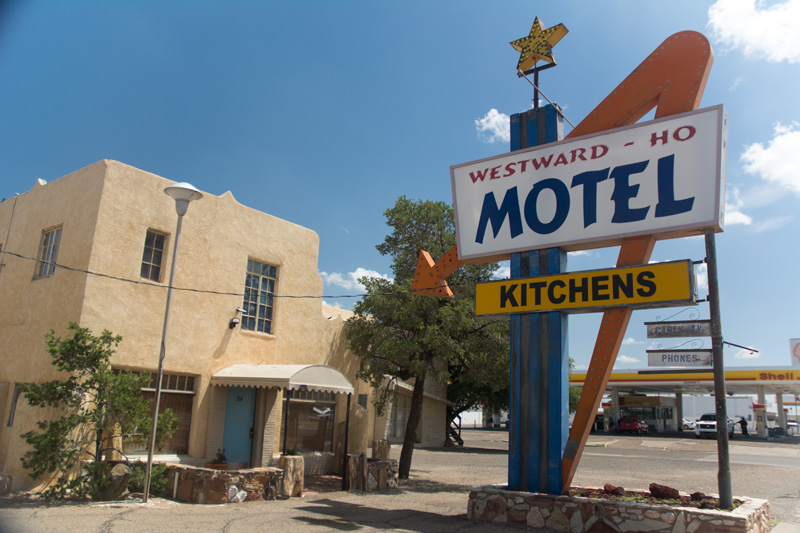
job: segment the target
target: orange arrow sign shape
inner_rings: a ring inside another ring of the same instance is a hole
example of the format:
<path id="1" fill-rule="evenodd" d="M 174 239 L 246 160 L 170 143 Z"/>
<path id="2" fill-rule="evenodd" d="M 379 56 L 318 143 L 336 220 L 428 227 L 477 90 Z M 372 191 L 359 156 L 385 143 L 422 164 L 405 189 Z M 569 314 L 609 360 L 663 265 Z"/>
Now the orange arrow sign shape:
<path id="1" fill-rule="evenodd" d="M 421 250 L 419 256 L 414 278 L 412 285 L 412 293 L 420 295 L 454 298 L 454 294 L 445 280 L 451 274 L 464 263 L 458 259 L 457 247 L 455 245 L 445 253 L 436 264 L 428 252 Z"/>

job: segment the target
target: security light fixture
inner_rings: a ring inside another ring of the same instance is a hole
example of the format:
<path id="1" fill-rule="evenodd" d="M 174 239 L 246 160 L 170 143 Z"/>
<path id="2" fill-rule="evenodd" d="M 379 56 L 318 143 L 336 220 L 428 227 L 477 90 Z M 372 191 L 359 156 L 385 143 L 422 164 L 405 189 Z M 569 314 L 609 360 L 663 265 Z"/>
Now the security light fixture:
<path id="1" fill-rule="evenodd" d="M 231 319 L 229 323 L 229 327 L 230 329 L 234 329 L 240 322 L 240 318 L 237 316 L 241 313 L 245 313 L 245 309 L 242 307 L 237 307 L 235 311 L 235 316 Z"/>

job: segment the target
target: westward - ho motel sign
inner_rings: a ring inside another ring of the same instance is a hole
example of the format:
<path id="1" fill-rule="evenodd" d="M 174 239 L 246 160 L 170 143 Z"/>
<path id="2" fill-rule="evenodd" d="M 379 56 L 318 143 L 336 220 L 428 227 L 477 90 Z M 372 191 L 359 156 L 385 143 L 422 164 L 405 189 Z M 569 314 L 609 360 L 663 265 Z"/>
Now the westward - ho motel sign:
<path id="1" fill-rule="evenodd" d="M 727 141 L 727 117 L 722 105 L 518 151 L 450 167 L 455 211 L 458 255 L 461 260 L 504 257 L 513 252 L 553 247 L 575 250 L 612 246 L 627 237 L 646 235 L 667 238 L 701 234 L 707 227 L 722 232 L 724 202 L 722 197 Z"/>

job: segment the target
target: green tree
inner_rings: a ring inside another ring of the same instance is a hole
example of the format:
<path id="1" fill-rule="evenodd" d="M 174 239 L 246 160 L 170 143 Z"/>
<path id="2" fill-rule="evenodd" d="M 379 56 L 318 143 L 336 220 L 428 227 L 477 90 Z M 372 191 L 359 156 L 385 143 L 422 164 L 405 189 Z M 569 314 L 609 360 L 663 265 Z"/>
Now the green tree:
<path id="1" fill-rule="evenodd" d="M 399 477 L 408 479 L 415 440 L 421 418 L 424 386 L 428 380 L 485 386 L 492 391 L 508 385 L 508 321 L 489 321 L 476 319 L 474 315 L 475 283 L 490 280 L 496 264 L 465 265 L 447 279 L 456 297 L 451 299 L 415 295 L 410 292 L 420 250 L 425 250 L 438 259 L 455 244 L 453 209 L 443 202 L 413 201 L 401 195 L 394 206 L 384 213 L 391 231 L 377 248 L 379 252 L 392 258 L 393 280 L 373 278 L 359 280 L 366 286 L 367 295 L 354 306 L 355 316 L 348 320 L 346 332 L 351 349 L 362 358 L 363 365 L 358 377 L 369 382 L 379 391 L 374 403 L 381 414 L 394 396 L 397 379 L 414 383 L 399 466 Z M 469 391 L 469 387 L 458 387 L 463 391 Z"/>
<path id="2" fill-rule="evenodd" d="M 21 459 L 23 467 L 31 471 L 32 479 L 46 478 L 47 484 L 44 494 L 46 498 L 62 498 L 68 495 L 97 497 L 107 486 L 109 465 L 104 459 L 107 453 L 114 450 L 111 439 L 115 426 L 119 426 L 123 435 L 130 434 L 148 435 L 150 430 L 151 410 L 147 401 L 141 394 L 141 388 L 150 386 L 150 376 L 112 370 L 110 359 L 121 339 L 106 330 L 97 338 L 89 330 L 70 322 L 71 337 L 58 338 L 52 330 L 45 335 L 52 364 L 60 371 L 67 374 L 67 378 L 40 383 L 26 383 L 21 386 L 29 405 L 45 408 L 55 408 L 58 417 L 37 422 L 38 429 L 21 435 L 30 448 Z M 179 421 L 168 408 L 159 418 L 157 437 L 158 443 L 173 434 Z M 89 457 L 89 461 L 82 467 L 82 459 Z"/>

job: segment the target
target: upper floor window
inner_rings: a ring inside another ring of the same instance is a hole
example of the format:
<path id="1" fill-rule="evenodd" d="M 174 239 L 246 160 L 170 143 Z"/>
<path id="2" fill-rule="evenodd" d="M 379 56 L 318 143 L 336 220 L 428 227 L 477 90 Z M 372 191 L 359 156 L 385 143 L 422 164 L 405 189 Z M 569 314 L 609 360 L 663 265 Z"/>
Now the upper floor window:
<path id="1" fill-rule="evenodd" d="M 38 258 L 34 279 L 50 277 L 54 274 L 59 246 L 62 227 L 55 228 L 43 231 L 39 249 Z"/>
<path id="2" fill-rule="evenodd" d="M 143 253 L 140 275 L 144 278 L 158 282 L 161 278 L 161 271 L 164 247 L 165 247 L 166 235 L 149 230 L 147 230 Z"/>
<path id="3" fill-rule="evenodd" d="M 241 326 L 244 329 L 266 333 L 272 333 L 272 326 L 275 285 L 277 278 L 277 267 L 252 260 L 248 260 L 243 307 L 244 311 Z"/>

